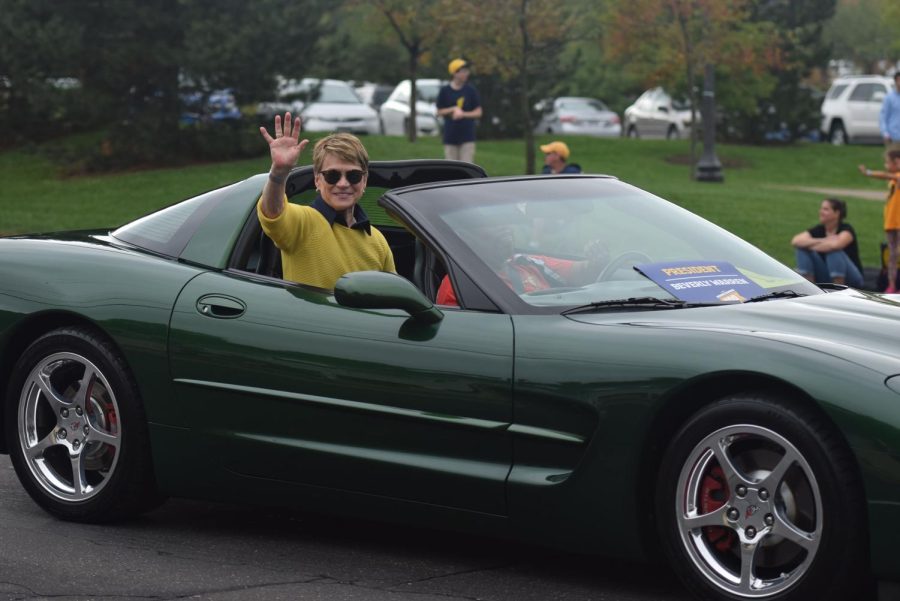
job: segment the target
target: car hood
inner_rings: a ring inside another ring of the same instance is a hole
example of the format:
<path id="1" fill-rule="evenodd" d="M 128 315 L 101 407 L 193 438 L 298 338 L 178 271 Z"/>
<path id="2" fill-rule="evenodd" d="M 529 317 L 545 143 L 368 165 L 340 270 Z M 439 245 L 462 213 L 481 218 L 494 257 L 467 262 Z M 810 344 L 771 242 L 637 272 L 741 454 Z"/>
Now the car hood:
<path id="1" fill-rule="evenodd" d="M 598 325 L 611 325 L 610 317 L 617 325 L 701 331 L 726 335 L 744 335 L 802 347 L 839 357 L 889 375 L 900 373 L 900 295 L 881 295 L 849 290 L 793 299 L 776 299 L 755 303 L 634 313 L 630 313 L 627 320 L 617 319 L 609 312 L 572 315 L 573 320 Z"/>
<path id="2" fill-rule="evenodd" d="M 363 104 L 337 103 L 314 102 L 304 107 L 301 114 L 308 117 L 335 118 L 374 118 L 378 115 L 373 108 Z"/>

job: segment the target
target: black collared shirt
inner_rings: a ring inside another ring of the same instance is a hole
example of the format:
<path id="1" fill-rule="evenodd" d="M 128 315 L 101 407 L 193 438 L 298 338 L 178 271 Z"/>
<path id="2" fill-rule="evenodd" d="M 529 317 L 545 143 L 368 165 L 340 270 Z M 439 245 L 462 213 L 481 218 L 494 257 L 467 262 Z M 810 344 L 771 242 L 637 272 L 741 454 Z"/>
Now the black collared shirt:
<path id="1" fill-rule="evenodd" d="M 336 222 L 345 226 L 347 225 L 343 214 L 339 214 L 330 206 L 323 199 L 319 193 L 310 206 L 322 214 L 331 226 Z M 353 212 L 355 222 L 350 229 L 364 229 L 368 235 L 371 235 L 371 225 L 368 217 L 363 208 L 358 203 L 354 205 Z"/>

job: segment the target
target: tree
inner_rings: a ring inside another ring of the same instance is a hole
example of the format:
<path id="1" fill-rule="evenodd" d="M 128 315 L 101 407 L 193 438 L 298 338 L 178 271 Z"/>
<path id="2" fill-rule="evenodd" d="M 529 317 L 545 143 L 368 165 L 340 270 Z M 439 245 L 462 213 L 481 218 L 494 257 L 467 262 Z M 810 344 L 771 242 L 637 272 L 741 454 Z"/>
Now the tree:
<path id="1" fill-rule="evenodd" d="M 318 42 L 333 35 L 337 26 L 334 15 L 340 7 L 326 0 L 255 0 L 251 3 L 241 0 L 178 0 L 183 22 L 183 43 L 178 49 L 182 76 L 207 89 L 232 88 L 240 100 L 270 99 L 274 92 L 276 75 L 293 78 L 311 76 L 318 68 Z"/>
<path id="2" fill-rule="evenodd" d="M 51 134 L 60 126 L 57 120 L 61 95 L 53 83 L 55 78 L 72 77 L 76 72 L 80 33 L 80 25 L 68 21 L 55 2 L 48 0 L 4 0 L 0 16 L 0 145 L 13 143 L 21 136 L 34 141 Z M 72 127 L 63 127 L 63 131 L 72 131 Z"/>
<path id="3" fill-rule="evenodd" d="M 732 89 L 732 94 L 721 94 L 721 84 L 716 94 L 722 101 L 740 110 L 752 110 L 757 98 L 767 95 L 775 84 L 768 69 L 780 62 L 781 56 L 773 45 L 774 29 L 771 23 L 748 21 L 751 0 L 611 0 L 606 13 L 604 41 L 608 56 L 644 82 L 646 86 L 663 85 L 677 91 L 681 88 L 690 96 L 692 108 L 692 123 L 697 124 L 696 115 L 700 77 L 706 64 L 715 64 L 718 74 L 717 81 L 727 83 Z M 698 128 L 692 127 L 692 165 Z"/>
<path id="4" fill-rule="evenodd" d="M 826 38 L 833 46 L 833 53 L 836 58 L 850 59 L 869 73 L 878 73 L 881 60 L 895 58 L 900 49 L 900 39 L 897 35 L 896 23 L 900 15 L 900 7 L 895 0 L 839 0 L 833 19 L 826 28 Z"/>
<path id="5" fill-rule="evenodd" d="M 408 76 L 406 50 L 397 41 L 394 33 L 384 17 L 369 2 L 349 1 L 338 9 L 331 12 L 329 20 L 333 20 L 334 31 L 328 35 L 319 36 L 316 47 L 316 77 L 338 77 L 359 82 L 394 83 Z M 421 61 L 427 62 L 427 52 Z"/>
<path id="6" fill-rule="evenodd" d="M 160 163 L 183 157 L 190 151 L 184 142 L 194 134 L 179 127 L 183 87 L 188 82 L 207 91 L 229 86 L 243 101 L 269 98 L 274 91 L 275 76 L 284 69 L 297 72 L 314 64 L 317 35 L 329 35 L 327 0 L 258 0 L 251 5 L 237 0 L 7 0 L 0 14 L 0 85 L 0 117 L 3 125 L 30 138 L 60 134 L 79 129 L 107 130 L 102 147 L 108 167 L 140 163 Z M 78 84 L 70 94 L 79 101 L 47 107 L 47 100 L 60 77 L 72 78 Z M 76 113 L 71 107 L 83 107 Z"/>
<path id="7" fill-rule="evenodd" d="M 805 133 L 819 128 L 821 96 L 807 81 L 815 68 L 824 67 L 830 56 L 830 48 L 823 42 L 823 32 L 825 25 L 835 12 L 836 0 L 757 0 L 751 5 L 749 17 L 753 22 L 769 22 L 775 26 L 776 47 L 781 60 L 768 71 L 777 83 L 770 95 L 757 100 L 755 110 L 736 112 L 734 120 L 735 132 L 741 140 L 757 143 L 764 141 L 763 137 L 766 132 L 780 131 L 785 127 L 790 140 L 797 139 Z"/>
<path id="8" fill-rule="evenodd" d="M 407 128 L 409 140 L 415 142 L 417 134 L 417 105 L 418 95 L 417 88 L 418 70 L 420 63 L 433 44 L 442 34 L 442 21 L 438 12 L 438 0 L 371 0 L 371 4 L 386 20 L 390 27 L 396 34 L 399 41 L 407 52 L 407 70 L 411 85 L 409 122 Z"/>
<path id="9" fill-rule="evenodd" d="M 525 142 L 526 173 L 535 173 L 534 119 L 532 109 L 536 101 L 544 97 L 558 77 L 558 56 L 566 44 L 578 38 L 582 30 L 572 4 L 561 3 L 555 0 L 495 0 L 488 2 L 473 0 L 442 0 L 443 4 L 441 11 L 458 49 L 465 49 L 465 56 L 472 60 L 478 72 L 496 75 L 514 91 L 512 95 L 518 104 L 516 113 L 522 126 Z"/>

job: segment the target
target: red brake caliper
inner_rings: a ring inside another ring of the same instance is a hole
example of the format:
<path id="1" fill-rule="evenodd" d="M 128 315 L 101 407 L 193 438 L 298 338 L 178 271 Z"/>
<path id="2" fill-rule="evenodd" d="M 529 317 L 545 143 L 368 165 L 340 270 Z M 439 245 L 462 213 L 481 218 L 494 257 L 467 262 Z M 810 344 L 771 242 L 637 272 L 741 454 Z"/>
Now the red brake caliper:
<path id="1" fill-rule="evenodd" d="M 700 508 L 703 515 L 721 508 L 730 497 L 723 471 L 719 465 L 714 465 L 703 478 L 700 491 Z M 728 528 L 720 526 L 704 527 L 704 533 L 710 543 L 718 550 L 724 552 L 731 549 L 735 540 L 735 532 Z"/>

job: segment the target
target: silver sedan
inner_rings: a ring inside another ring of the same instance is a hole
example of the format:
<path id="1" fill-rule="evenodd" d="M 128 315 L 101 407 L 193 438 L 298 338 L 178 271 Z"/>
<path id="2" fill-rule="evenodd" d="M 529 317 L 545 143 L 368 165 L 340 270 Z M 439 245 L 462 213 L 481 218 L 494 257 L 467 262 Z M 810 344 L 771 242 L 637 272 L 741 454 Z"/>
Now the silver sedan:
<path id="1" fill-rule="evenodd" d="M 619 116 L 598 99 L 579 97 L 558 97 L 551 103 L 546 103 L 543 108 L 544 112 L 534 133 L 548 133 L 616 137 L 621 135 L 621 122 Z"/>

